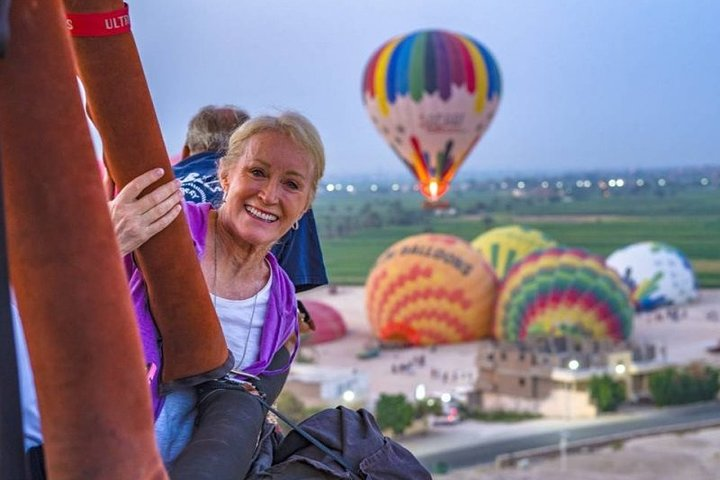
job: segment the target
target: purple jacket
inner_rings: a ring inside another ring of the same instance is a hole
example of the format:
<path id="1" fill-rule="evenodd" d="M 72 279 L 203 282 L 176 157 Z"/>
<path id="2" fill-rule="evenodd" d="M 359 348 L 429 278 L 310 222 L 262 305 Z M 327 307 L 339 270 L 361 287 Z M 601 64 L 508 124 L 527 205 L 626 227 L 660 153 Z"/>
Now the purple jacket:
<path id="1" fill-rule="evenodd" d="M 270 266 L 272 278 L 271 288 L 267 311 L 260 342 L 259 358 L 243 371 L 255 375 L 271 375 L 281 373 L 288 370 L 296 354 L 299 343 L 298 341 L 287 365 L 277 370 L 266 369 L 274 356 L 294 332 L 299 341 L 299 328 L 297 318 L 297 303 L 294 286 L 273 255 L 269 252 L 266 258 Z M 149 380 L 152 396 L 155 419 L 162 408 L 162 400 L 159 394 L 159 381 L 162 362 L 160 344 L 160 336 L 150 312 L 146 286 L 141 272 L 130 256 L 125 257 L 125 263 L 129 274 L 131 295 L 137 319 L 145 356 L 145 361 L 149 371 Z M 205 243 L 209 213 L 212 208 L 210 204 L 198 204 L 184 203 L 184 209 L 198 258 L 202 257 L 205 250 Z"/>

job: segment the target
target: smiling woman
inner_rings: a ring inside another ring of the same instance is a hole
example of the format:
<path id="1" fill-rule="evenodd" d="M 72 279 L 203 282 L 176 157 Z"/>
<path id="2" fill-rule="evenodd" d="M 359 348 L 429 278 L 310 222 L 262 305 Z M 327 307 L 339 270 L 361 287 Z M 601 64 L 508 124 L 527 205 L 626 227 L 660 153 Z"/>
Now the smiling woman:
<path id="1" fill-rule="evenodd" d="M 270 251 L 272 245 L 288 232 L 310 206 L 325 164 L 323 147 L 317 129 L 304 117 L 295 113 L 284 113 L 276 117 L 263 116 L 250 119 L 236 130 L 230 138 L 227 153 L 219 162 L 218 175 L 224 199 L 216 211 L 209 204 L 185 205 L 186 214 L 206 282 L 229 348 L 234 356 L 234 371 L 228 378 L 191 388 L 180 389 L 166 395 L 156 425 L 159 447 L 173 478 L 205 478 L 199 475 L 210 448 L 213 456 L 221 456 L 226 465 L 223 469 L 243 478 L 248 470 L 265 417 L 265 410 L 247 392 L 234 389 L 227 382 L 247 381 L 271 403 L 281 390 L 297 348 L 298 323 L 294 288 Z M 219 413 L 226 420 L 214 423 L 211 418 Z"/>
<path id="2" fill-rule="evenodd" d="M 269 250 L 298 220 L 310 206 L 319 180 L 323 173 L 325 162 L 322 143 L 316 129 L 300 114 L 286 113 L 278 117 L 257 117 L 248 121 L 236 130 L 229 140 L 228 152 L 219 162 L 218 174 L 223 192 L 223 201 L 209 227 L 208 241 L 214 243 L 213 254 L 203 257 L 203 269 L 213 276 L 213 293 L 231 298 L 248 298 L 260 289 L 246 280 L 259 272 L 259 278 L 267 277 L 267 268 L 263 259 Z"/>
<path id="3" fill-rule="evenodd" d="M 221 159 L 219 174 L 220 182 L 224 192 L 224 202 L 218 211 L 219 231 L 222 239 L 227 241 L 226 236 L 234 236 L 245 240 L 247 247 L 265 249 L 271 247 L 300 217 L 308 207 L 311 193 L 311 180 L 314 170 L 311 156 L 299 148 L 293 140 L 282 133 L 271 131 L 262 131 L 246 140 L 247 145 L 239 159 Z"/>

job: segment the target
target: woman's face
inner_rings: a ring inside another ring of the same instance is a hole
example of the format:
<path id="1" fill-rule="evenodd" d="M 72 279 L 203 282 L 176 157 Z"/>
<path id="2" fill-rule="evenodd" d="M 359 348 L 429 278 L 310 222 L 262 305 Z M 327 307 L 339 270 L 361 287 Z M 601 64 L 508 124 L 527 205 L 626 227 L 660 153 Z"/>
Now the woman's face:
<path id="1" fill-rule="evenodd" d="M 226 193 L 225 202 L 221 210 L 220 219 L 223 223 L 223 227 L 231 231 L 234 235 L 255 246 L 270 246 L 279 240 L 301 216 L 308 207 L 312 185 L 313 165 L 311 156 L 286 135 L 272 131 L 264 131 L 249 138 L 244 152 L 237 162 L 226 170 L 221 171 L 221 184 Z"/>

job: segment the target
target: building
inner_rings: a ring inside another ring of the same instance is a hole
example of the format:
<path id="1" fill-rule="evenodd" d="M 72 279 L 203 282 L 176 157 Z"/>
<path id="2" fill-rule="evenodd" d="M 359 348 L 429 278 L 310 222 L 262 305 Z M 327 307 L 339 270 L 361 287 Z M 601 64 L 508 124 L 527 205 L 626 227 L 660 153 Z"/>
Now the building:
<path id="1" fill-rule="evenodd" d="M 657 345 L 639 345 L 623 342 L 563 337 L 533 338 L 523 342 L 505 342 L 487 341 L 481 342 L 477 358 L 478 376 L 475 393 L 471 397 L 471 405 L 487 410 L 503 410 L 532 412 L 551 417 L 570 418 L 595 416 L 598 412 L 590 399 L 588 385 L 592 377 L 607 374 L 625 382 L 628 399 L 633 400 L 649 397 L 649 374 L 668 366 L 664 347 Z"/>
<path id="2" fill-rule="evenodd" d="M 283 390 L 289 391 L 301 400 L 306 406 L 315 407 L 333 407 L 340 404 L 358 406 L 365 406 L 369 401 L 369 380 L 366 374 L 355 369 L 325 367 L 309 364 L 295 363 L 292 367 Z"/>

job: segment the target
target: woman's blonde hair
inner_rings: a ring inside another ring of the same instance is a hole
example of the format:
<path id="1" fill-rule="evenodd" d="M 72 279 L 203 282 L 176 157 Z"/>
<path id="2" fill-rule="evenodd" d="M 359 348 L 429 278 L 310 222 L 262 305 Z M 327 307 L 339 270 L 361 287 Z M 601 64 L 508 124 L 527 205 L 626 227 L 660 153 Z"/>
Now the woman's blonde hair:
<path id="1" fill-rule="evenodd" d="M 284 112 L 277 116 L 264 116 L 252 117 L 236 129 L 230 137 L 227 152 L 219 161 L 219 170 L 227 172 L 234 166 L 244 153 L 250 138 L 257 134 L 268 131 L 281 133 L 289 137 L 300 147 L 310 154 L 313 164 L 310 195 L 308 205 L 313 201 L 319 181 L 323 177 L 325 166 L 325 159 L 324 148 L 318 131 L 307 118 L 297 112 Z"/>

